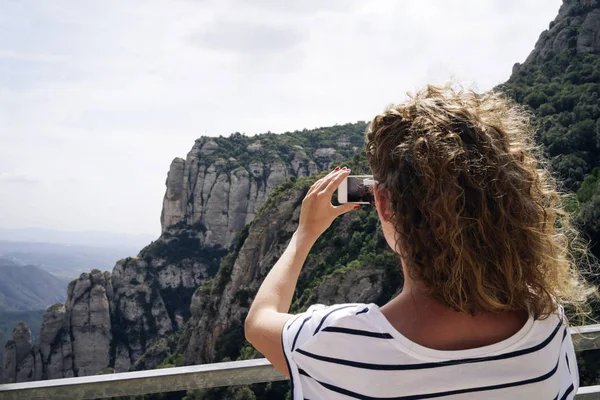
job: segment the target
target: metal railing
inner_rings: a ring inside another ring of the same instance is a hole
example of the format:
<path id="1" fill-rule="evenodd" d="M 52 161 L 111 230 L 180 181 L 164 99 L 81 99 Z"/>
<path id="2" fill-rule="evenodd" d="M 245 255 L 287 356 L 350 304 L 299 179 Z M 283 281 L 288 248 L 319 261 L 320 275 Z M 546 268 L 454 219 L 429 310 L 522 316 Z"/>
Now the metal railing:
<path id="1" fill-rule="evenodd" d="M 266 359 L 247 360 L 161 369 L 91 376 L 0 385 L 0 399 L 57 399 L 91 399 L 138 395 L 230 386 L 286 380 L 285 376 L 276 371 Z M 600 325 L 591 325 L 570 329 L 576 351 L 582 351 L 600 349 Z M 581 387 L 576 395 L 577 400 L 600 400 L 600 386 Z"/>

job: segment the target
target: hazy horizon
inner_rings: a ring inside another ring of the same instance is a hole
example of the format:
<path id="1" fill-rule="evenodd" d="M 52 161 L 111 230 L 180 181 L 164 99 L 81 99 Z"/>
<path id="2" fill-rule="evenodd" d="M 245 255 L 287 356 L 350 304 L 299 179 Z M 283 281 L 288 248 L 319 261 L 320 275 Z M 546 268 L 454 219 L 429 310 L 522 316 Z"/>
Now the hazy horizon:
<path id="1" fill-rule="evenodd" d="M 0 228 L 14 229 L 31 227 L 64 231 L 104 231 L 158 236 L 165 178 L 172 158 L 184 157 L 201 135 L 217 136 L 239 131 L 250 135 L 269 131 L 282 132 L 365 120 L 426 83 L 443 83 L 451 78 L 486 91 L 509 78 L 514 63 L 524 61 L 542 32 L 556 16 L 561 0 L 502 1 L 434 0 L 401 3 L 390 0 L 350 3 L 342 0 L 289 2 L 259 0 L 249 4 L 240 0 L 213 1 L 157 0 L 146 2 L 93 1 L 37 2 L 28 0 L 0 2 L 0 72 Z"/>
<path id="2" fill-rule="evenodd" d="M 0 227 L 0 242 L 20 242 L 29 243 L 52 244 L 70 245 L 94 247 L 119 248 L 134 248 L 138 250 L 147 245 L 158 238 L 158 235 L 147 234 L 143 233 L 135 234 L 105 231 L 61 230 L 33 227 L 16 228 L 15 229 Z"/>

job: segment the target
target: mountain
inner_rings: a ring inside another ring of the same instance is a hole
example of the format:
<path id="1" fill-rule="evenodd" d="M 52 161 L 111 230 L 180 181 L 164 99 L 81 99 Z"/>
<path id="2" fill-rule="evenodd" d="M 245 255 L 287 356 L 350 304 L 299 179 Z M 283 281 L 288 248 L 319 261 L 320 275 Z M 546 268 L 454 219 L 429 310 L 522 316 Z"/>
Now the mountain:
<path id="1" fill-rule="evenodd" d="M 112 247 L 96 247 L 50 243 L 45 243 L 10 241 L 0 241 L 0 257 L 10 260 L 19 265 L 36 265 L 48 272 L 60 277 L 71 278 L 77 277 L 83 272 L 93 269 L 109 269 L 114 263 L 118 259 L 137 254 L 139 248 L 120 246 Z"/>
<path id="2" fill-rule="evenodd" d="M 139 249 L 155 238 L 155 235 L 145 234 L 128 234 L 113 232 L 83 231 L 66 231 L 38 228 L 26 228 L 18 229 L 0 228 L 0 241 L 15 242 L 42 243 L 58 244 L 68 246 L 80 246 L 87 247 Z"/>
<path id="3" fill-rule="evenodd" d="M 511 78 L 501 88 L 518 102 L 530 107 L 534 114 L 539 139 L 555 171 L 562 179 L 565 189 L 576 193 L 571 212 L 577 215 L 577 220 L 591 241 L 594 254 L 600 257 L 600 161 L 600 1 L 565 0 L 556 19 L 550 23 L 550 28 L 542 33 L 533 51 L 523 64 L 515 64 Z"/>
<path id="4" fill-rule="evenodd" d="M 59 278 L 36 266 L 28 265 L 23 266 L 15 264 L 9 260 L 0 258 L 0 311 L 27 311 L 44 309 L 54 303 L 66 301 L 66 292 L 65 287 L 68 282 L 66 279 Z"/>
<path id="5" fill-rule="evenodd" d="M 185 160 L 176 157 L 171 164 L 166 183 L 167 189 L 164 199 L 161 220 L 163 233 L 170 226 L 182 223 L 188 226 L 199 226 L 202 231 L 201 238 L 204 244 L 229 248 L 237 234 L 254 219 L 256 212 L 272 190 L 287 179 L 302 177 L 328 169 L 335 162 L 349 158 L 362 148 L 364 141 L 362 134 L 367 125 L 363 122 L 332 127 L 299 131 L 276 135 L 271 133 L 250 137 L 235 133 L 228 137 L 202 138 L 197 140 Z"/>
<path id="6" fill-rule="evenodd" d="M 135 257 L 118 261 L 112 273 L 95 270 L 70 283 L 65 304 L 52 306 L 44 314 L 39 347 L 31 343 L 25 325 L 19 325 L 5 350 L 5 382 L 87 375 L 106 370 L 120 371 L 251 358 L 259 356 L 243 337 L 243 321 L 262 279 L 283 251 L 297 225 L 302 197 L 319 173 L 345 161 L 357 174 L 366 170 L 362 135 L 365 123 L 351 124 L 275 135 L 271 133 L 249 137 L 235 133 L 227 138 L 198 138 L 186 159 L 176 158 L 170 165 L 161 219 L 163 234 Z M 591 239 L 600 226 L 599 151 L 598 117 L 595 100 L 600 85 L 598 0 L 565 0 L 556 19 L 541 36 L 532 53 L 523 64 L 516 65 L 509 80 L 498 88 L 532 109 L 539 132 L 538 138 L 556 173 L 564 178 L 565 187 L 573 191 L 569 208 Z M 301 274 L 291 311 L 297 312 L 316 302 L 330 304 L 351 300 L 383 304 L 401 288 L 402 282 L 394 255 L 388 251 L 373 210 L 365 209 L 340 217 L 314 247 Z M 185 399 L 283 399 L 290 386 L 284 382 L 242 388 L 226 388 L 192 392 Z M 580 355 L 581 379 L 584 385 L 599 384 L 598 350 Z"/>

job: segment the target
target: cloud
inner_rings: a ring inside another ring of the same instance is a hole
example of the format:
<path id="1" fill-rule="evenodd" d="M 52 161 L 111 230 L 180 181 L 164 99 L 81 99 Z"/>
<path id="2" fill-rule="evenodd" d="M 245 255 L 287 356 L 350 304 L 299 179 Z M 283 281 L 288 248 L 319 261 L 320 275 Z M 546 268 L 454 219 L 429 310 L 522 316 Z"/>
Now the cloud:
<path id="1" fill-rule="evenodd" d="M 543 29 L 556 14 L 562 0 L 499 1 L 435 0 L 404 2 L 393 0 L 354 1 L 204 0 L 155 0 L 146 3 L 103 0 L 48 2 L 23 0 L 0 3 L 0 160 L 1 224 L 72 230 L 96 230 L 158 233 L 166 172 L 173 157 L 186 155 L 197 137 L 204 135 L 225 135 L 237 131 L 252 134 L 269 131 L 278 132 L 368 119 L 390 103 L 401 101 L 405 93 L 432 81 L 440 83 L 452 76 L 461 81 L 476 82 L 483 91 L 507 79 L 514 63 L 525 59 Z"/>
<path id="2" fill-rule="evenodd" d="M 0 184 L 6 183 L 9 184 L 37 184 L 41 183 L 39 180 L 33 177 L 22 174 L 11 173 L 5 172 L 0 172 Z"/>
<path id="3" fill-rule="evenodd" d="M 0 59 L 19 61 L 36 62 L 48 63 L 49 62 L 61 62 L 66 60 L 68 58 L 66 56 L 62 55 L 34 53 L 23 53 L 11 50 L 0 49 Z"/>
<path id="4" fill-rule="evenodd" d="M 235 53 L 260 55 L 285 51 L 294 46 L 300 43 L 303 39 L 302 33 L 292 27 L 269 25 L 251 22 L 237 21 L 216 21 L 201 32 L 196 33 L 192 35 L 191 39 L 193 43 L 204 48 L 208 48 L 217 51 L 221 50 Z"/>
<path id="5" fill-rule="evenodd" d="M 344 0 L 330 0 L 326 1 L 318 0 L 289 1 L 271 0 L 256 0 L 249 2 L 242 0 L 235 0 L 230 3 L 230 7 L 237 8 L 247 6 L 259 10 L 263 13 L 268 11 L 284 14 L 292 14 L 296 16 L 301 15 L 313 15 L 322 12 L 336 12 L 334 13 L 344 12 L 348 13 L 355 7 L 356 2 Z"/>

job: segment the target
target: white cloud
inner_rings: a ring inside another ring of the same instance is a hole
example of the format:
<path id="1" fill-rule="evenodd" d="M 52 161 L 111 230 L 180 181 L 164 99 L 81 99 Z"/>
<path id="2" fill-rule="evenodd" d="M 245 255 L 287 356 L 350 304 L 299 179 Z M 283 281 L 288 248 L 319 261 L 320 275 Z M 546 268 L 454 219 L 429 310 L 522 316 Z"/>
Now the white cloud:
<path id="1" fill-rule="evenodd" d="M 14 183 L 15 184 L 33 184 L 38 183 L 38 179 L 22 174 L 4 172 L 0 172 L 0 183 L 10 184 Z"/>
<path id="2" fill-rule="evenodd" d="M 232 21 L 223 20 L 215 22 L 202 31 L 197 33 L 192 36 L 192 40 L 194 44 L 217 51 L 230 51 L 236 53 L 261 55 L 280 51 L 284 51 L 300 42 L 303 36 L 300 31 L 284 26 L 268 25 L 260 23 L 243 21 Z"/>
<path id="3" fill-rule="evenodd" d="M 500 1 L 426 0 L 415 2 L 386 0 L 344 1 L 213 0 L 91 1 L 40 2 L 25 0 L 17 2 L 0 2 L 0 162 L 0 169 L 39 183 L 18 186 L 7 177 L 0 179 L 0 226 L 41 226 L 46 228 L 158 233 L 165 175 L 172 158 L 185 155 L 197 137 L 238 131 L 252 134 L 270 130 L 276 132 L 364 120 L 427 82 L 442 82 L 451 77 L 488 89 L 508 78 L 513 64 L 525 59 L 540 34 L 557 12 L 561 0 Z"/>
<path id="4" fill-rule="evenodd" d="M 42 63 L 49 62 L 54 62 L 65 61 L 67 57 L 60 55 L 36 53 L 21 53 L 14 50 L 6 50 L 0 49 L 0 59 L 12 60 L 17 61 L 38 62 Z"/>

